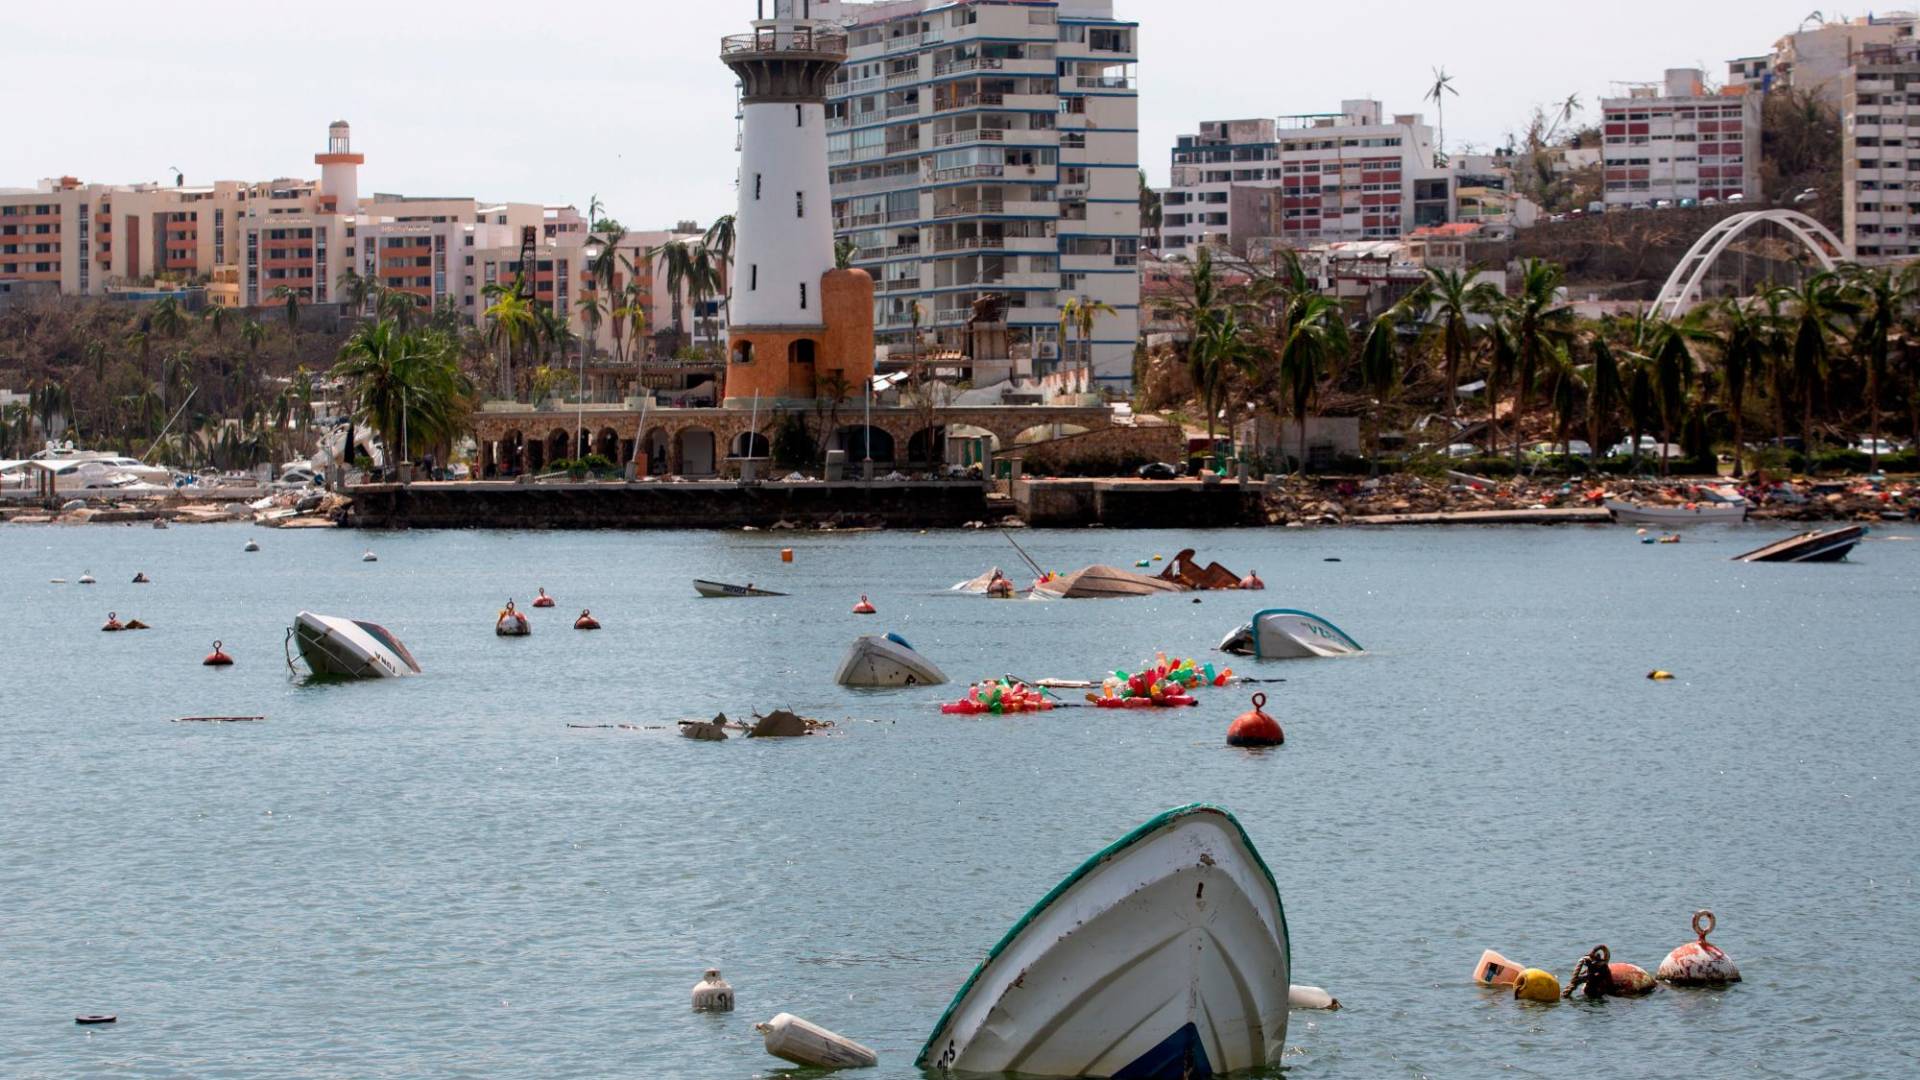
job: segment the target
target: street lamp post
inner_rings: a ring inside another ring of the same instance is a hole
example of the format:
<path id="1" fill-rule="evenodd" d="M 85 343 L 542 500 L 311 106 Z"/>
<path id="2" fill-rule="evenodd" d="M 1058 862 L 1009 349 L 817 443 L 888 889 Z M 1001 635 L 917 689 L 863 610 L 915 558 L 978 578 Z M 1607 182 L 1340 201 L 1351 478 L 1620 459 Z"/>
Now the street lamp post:
<path id="1" fill-rule="evenodd" d="M 863 480 L 870 483 L 873 479 L 873 460 L 871 456 L 871 410 L 875 391 L 873 378 L 870 374 L 867 380 L 865 398 L 865 416 L 863 428 Z"/>
<path id="2" fill-rule="evenodd" d="M 593 343 L 583 335 L 579 351 L 580 363 L 579 383 L 576 388 L 576 433 L 576 439 L 585 444 L 584 424 L 585 366 L 587 354 Z M 603 249 L 598 240 L 592 237 L 593 222 L 588 222 L 589 240 L 583 249 L 583 253 L 590 264 L 597 259 Z M 587 455 L 587 447 L 581 444 L 576 457 L 583 460 Z M 562 316 L 571 320 L 571 312 L 564 312 Z"/>

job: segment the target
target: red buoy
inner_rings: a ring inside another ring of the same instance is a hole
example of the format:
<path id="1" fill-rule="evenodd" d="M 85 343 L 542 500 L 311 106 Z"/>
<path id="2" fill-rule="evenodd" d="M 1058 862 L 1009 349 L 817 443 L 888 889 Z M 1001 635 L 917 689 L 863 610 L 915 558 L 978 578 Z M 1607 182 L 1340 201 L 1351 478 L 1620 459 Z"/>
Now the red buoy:
<path id="1" fill-rule="evenodd" d="M 213 644 L 213 652 L 203 660 L 203 666 L 222 667 L 233 665 L 234 661 L 230 655 L 224 653 L 221 641 L 216 640 Z"/>
<path id="2" fill-rule="evenodd" d="M 575 630 L 597 630 L 601 629 L 600 623 L 592 617 L 589 610 L 584 610 L 574 624 Z"/>
<path id="3" fill-rule="evenodd" d="M 869 615 L 876 614 L 877 610 L 873 604 L 868 600 L 867 596 L 863 594 L 860 598 L 859 602 L 852 608 L 852 613 L 860 615 Z"/>
<path id="4" fill-rule="evenodd" d="M 106 621 L 101 629 L 105 632 L 117 632 L 122 631 L 126 628 L 117 618 L 117 613 L 110 611 Z"/>
<path id="5" fill-rule="evenodd" d="M 1247 591 L 1264 591 L 1266 587 L 1264 582 L 1257 576 L 1257 571 L 1252 571 L 1239 584 L 1239 589 Z"/>
<path id="6" fill-rule="evenodd" d="M 537 598 L 532 603 L 532 607 L 542 609 L 555 607 L 555 601 L 545 593 L 544 588 L 539 589 Z"/>
<path id="7" fill-rule="evenodd" d="M 1263 711 L 1267 699 L 1264 694 L 1256 694 L 1252 699 L 1253 709 L 1240 715 L 1231 725 L 1228 733 L 1227 742 L 1229 746 L 1258 748 L 1279 746 L 1284 744 L 1284 733 L 1277 721 Z"/>

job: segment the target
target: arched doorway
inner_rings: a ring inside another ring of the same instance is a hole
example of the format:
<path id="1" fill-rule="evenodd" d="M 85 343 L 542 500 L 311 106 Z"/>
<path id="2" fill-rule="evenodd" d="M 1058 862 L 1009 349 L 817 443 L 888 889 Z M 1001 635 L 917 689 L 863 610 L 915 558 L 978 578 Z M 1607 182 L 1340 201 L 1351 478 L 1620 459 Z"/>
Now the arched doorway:
<path id="1" fill-rule="evenodd" d="M 939 424 L 916 432 L 908 439 L 906 459 L 909 463 L 924 467 L 937 468 L 947 464 L 947 429 Z"/>
<path id="2" fill-rule="evenodd" d="M 895 460 L 895 449 L 893 436 L 882 428 L 851 425 L 841 428 L 836 435 L 836 447 L 845 451 L 849 467 L 870 458 L 877 462 L 891 462 Z"/>
<path id="3" fill-rule="evenodd" d="M 712 476 L 717 472 L 715 456 L 716 442 L 714 431 L 700 427 L 688 427 L 680 433 L 677 440 L 679 466 L 675 471 L 682 476 Z"/>
<path id="4" fill-rule="evenodd" d="M 642 438 L 642 460 L 641 464 L 646 475 L 656 476 L 668 474 L 671 458 L 671 440 L 667 431 L 660 426 L 648 430 Z"/>
<path id="5" fill-rule="evenodd" d="M 747 458 L 762 460 L 768 459 L 771 454 L 771 445 L 767 437 L 756 432 L 744 432 L 734 438 L 730 451 L 730 456 L 736 459 Z"/>
<path id="6" fill-rule="evenodd" d="M 620 463 L 619 438 L 616 432 L 610 428 L 603 428 L 592 441 L 592 453 L 597 454 L 616 464 Z"/>
<path id="7" fill-rule="evenodd" d="M 526 454 L 526 441 L 523 433 L 517 429 L 511 429 L 502 436 L 497 445 L 495 461 L 495 473 L 502 476 L 517 475 L 527 469 Z"/>
<path id="8" fill-rule="evenodd" d="M 571 458 L 568 432 L 556 428 L 548 434 L 546 450 L 546 460 L 549 466 L 557 462 Z"/>

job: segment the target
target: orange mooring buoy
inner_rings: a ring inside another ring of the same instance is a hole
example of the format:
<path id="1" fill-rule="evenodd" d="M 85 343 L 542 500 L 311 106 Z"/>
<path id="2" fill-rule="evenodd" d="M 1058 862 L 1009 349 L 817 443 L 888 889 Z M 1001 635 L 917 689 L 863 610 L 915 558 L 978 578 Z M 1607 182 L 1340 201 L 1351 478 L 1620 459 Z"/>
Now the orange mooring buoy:
<path id="1" fill-rule="evenodd" d="M 1248 591 L 1264 591 L 1266 587 L 1264 582 L 1259 578 L 1256 571 L 1251 571 L 1239 584 L 1240 589 Z"/>
<path id="2" fill-rule="evenodd" d="M 876 614 L 877 610 L 873 604 L 869 601 L 866 595 L 862 594 L 859 601 L 852 609 L 852 613 L 860 615 L 869 615 Z"/>
<path id="3" fill-rule="evenodd" d="M 1679 986 L 1723 986 L 1742 980 L 1737 966 L 1725 952 L 1708 942 L 1707 936 L 1714 928 L 1716 921 L 1712 911 L 1702 910 L 1695 914 L 1692 925 L 1697 937 L 1697 942 L 1684 944 L 1671 952 L 1658 967 L 1657 979 Z"/>
<path id="4" fill-rule="evenodd" d="M 538 590 L 538 595 L 532 603 L 533 608 L 551 608 L 555 607 L 555 601 L 545 593 L 544 588 Z"/>
<path id="5" fill-rule="evenodd" d="M 1277 721 L 1263 711 L 1267 699 L 1264 694 L 1256 694 L 1252 699 L 1253 708 L 1235 719 L 1229 729 L 1227 740 L 1229 747 L 1272 747 L 1284 744 L 1284 733 Z"/>
<path id="6" fill-rule="evenodd" d="M 584 610 L 573 625 L 576 630 L 601 630 L 601 624 L 591 616 L 590 610 Z"/>
<path id="7" fill-rule="evenodd" d="M 213 652 L 203 660 L 203 666 L 218 667 L 233 666 L 234 659 L 223 651 L 223 643 L 217 639 L 213 644 Z"/>
<path id="8" fill-rule="evenodd" d="M 117 632 L 122 631 L 126 628 L 117 618 L 117 613 L 110 611 L 105 623 L 101 628 L 103 632 Z"/>

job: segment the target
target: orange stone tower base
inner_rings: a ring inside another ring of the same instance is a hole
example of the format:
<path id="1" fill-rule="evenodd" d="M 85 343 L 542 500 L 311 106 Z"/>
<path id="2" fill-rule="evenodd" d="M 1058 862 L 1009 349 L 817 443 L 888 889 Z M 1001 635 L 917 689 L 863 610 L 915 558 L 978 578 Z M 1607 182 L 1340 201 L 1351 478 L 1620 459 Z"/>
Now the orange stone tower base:
<path id="1" fill-rule="evenodd" d="M 837 372 L 857 401 L 864 383 L 874 375 L 874 284 L 866 271 L 835 269 L 823 275 L 820 289 L 823 324 L 814 326 L 729 327 L 730 351 L 724 382 L 724 401 L 730 407 L 750 405 L 756 398 L 764 405 L 783 400 L 812 401 L 822 396 L 821 388 Z"/>

